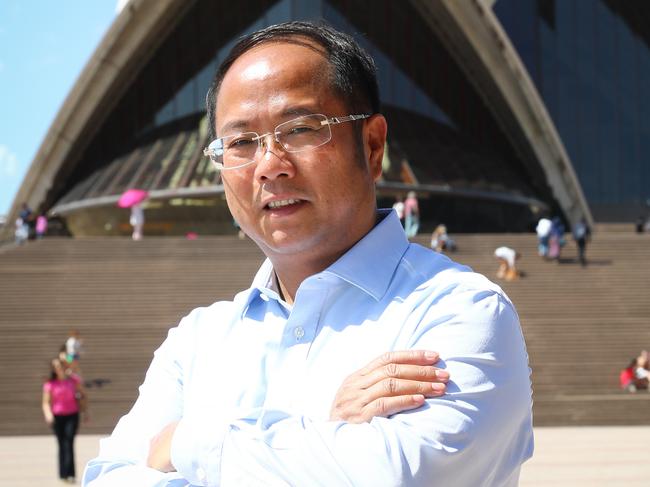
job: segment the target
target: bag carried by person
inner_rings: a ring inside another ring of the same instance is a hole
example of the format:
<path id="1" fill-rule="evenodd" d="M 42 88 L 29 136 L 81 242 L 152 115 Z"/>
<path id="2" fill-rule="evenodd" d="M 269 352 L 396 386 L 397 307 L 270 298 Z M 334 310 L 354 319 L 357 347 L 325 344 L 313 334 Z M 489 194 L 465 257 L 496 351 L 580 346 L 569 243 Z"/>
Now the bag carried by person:
<path id="1" fill-rule="evenodd" d="M 560 242 L 558 238 L 554 236 L 550 238 L 549 246 L 548 257 L 552 259 L 558 258 L 560 254 Z"/>

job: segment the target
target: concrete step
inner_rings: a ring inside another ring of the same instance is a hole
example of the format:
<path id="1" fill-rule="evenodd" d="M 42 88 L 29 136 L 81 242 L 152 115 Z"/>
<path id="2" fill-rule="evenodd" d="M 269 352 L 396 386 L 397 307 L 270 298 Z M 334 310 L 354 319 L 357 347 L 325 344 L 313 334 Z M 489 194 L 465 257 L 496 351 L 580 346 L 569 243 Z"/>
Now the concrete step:
<path id="1" fill-rule="evenodd" d="M 0 434 L 47 434 L 40 409 L 40 390 L 50 362 L 71 328 L 79 329 L 86 343 L 82 367 L 85 379 L 111 379 L 102 388 L 89 388 L 93 422 L 88 431 L 107 434 L 120 416 L 130 408 L 155 349 L 162 343 L 167 331 L 193 308 L 229 298 L 248 286 L 264 256 L 252 242 L 231 237 L 207 237 L 192 241 L 176 238 L 148 238 L 138 243 L 123 238 L 47 239 L 16 248 L 8 245 L 0 249 L 0 365 L 12 373 L 0 377 Z M 650 394 L 624 394 L 618 390 L 618 371 L 641 349 L 650 345 L 650 236 L 599 228 L 587 250 L 591 264 L 584 269 L 572 261 L 576 250 L 569 238 L 562 263 L 547 262 L 538 257 L 534 234 L 454 235 L 460 250 L 450 256 L 493 279 L 497 264 L 492 254 L 497 245 L 510 245 L 523 253 L 519 266 L 527 275 L 515 282 L 497 281 L 513 300 L 521 319 L 533 373 L 535 423 L 539 425 L 616 424 L 649 424 Z M 428 236 L 421 235 L 414 240 L 428 246 Z"/>

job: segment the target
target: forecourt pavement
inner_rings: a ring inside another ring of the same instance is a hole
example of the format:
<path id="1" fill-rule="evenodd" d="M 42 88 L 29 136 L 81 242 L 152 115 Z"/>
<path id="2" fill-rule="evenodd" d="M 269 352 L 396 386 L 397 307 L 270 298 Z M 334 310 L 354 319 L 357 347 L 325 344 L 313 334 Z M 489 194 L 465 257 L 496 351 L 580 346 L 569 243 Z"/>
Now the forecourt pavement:
<path id="1" fill-rule="evenodd" d="M 536 448 L 533 458 L 523 465 L 520 487 L 647 487 L 650 483 L 650 458 L 648 454 L 650 443 L 650 426 L 635 426 L 605 427 L 535 427 Z M 0 436 L 0 485 L 11 487 L 59 487 L 63 484 L 57 479 L 56 466 L 56 440 L 53 436 Z M 78 482 L 85 463 L 97 454 L 100 435 L 79 435 L 75 444 Z"/>

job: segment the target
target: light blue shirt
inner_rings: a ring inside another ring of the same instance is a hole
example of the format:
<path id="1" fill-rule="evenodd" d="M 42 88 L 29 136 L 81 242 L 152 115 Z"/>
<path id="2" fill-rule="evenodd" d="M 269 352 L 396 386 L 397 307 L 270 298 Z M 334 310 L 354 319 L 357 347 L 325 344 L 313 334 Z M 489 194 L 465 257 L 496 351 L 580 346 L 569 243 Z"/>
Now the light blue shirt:
<path id="1" fill-rule="evenodd" d="M 332 266 L 302 282 L 291 307 L 273 290 L 273 271 L 269 260 L 263 264 L 249 289 L 238 294 L 232 302 L 220 302 L 190 312 L 156 352 L 133 409 L 119 421 L 111 437 L 102 440 L 99 457 L 89 463 L 84 474 L 84 485 L 93 486 L 315 486 L 517 486 L 521 464 L 533 454 L 530 372 L 523 336 L 513 305 L 498 286 L 445 256 L 408 242 L 395 212 L 380 210 L 381 222 Z M 438 351 L 451 377 L 446 396 L 428 399 L 422 408 L 361 424 L 328 420 L 333 399 L 344 379 L 386 350 L 422 349 Z M 179 472 L 166 474 L 145 467 L 150 439 L 170 422 L 181 420 L 172 440 L 172 461 Z"/>

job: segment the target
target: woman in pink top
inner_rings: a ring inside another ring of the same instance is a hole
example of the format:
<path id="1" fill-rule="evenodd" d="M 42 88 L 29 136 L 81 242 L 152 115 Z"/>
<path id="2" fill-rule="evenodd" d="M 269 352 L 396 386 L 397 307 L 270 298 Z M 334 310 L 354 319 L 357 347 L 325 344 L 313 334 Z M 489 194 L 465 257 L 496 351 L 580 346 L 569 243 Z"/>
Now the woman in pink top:
<path id="1" fill-rule="evenodd" d="M 48 221 L 46 216 L 42 214 L 37 217 L 36 222 L 35 228 L 36 236 L 39 239 L 44 237 L 47 231 L 48 225 Z"/>
<path id="2" fill-rule="evenodd" d="M 72 374 L 67 374 L 63 365 L 59 359 L 54 359 L 51 364 L 50 379 L 43 384 L 42 410 L 47 424 L 52 427 L 57 438 L 59 449 L 59 478 L 71 483 L 75 483 L 74 444 L 74 438 L 78 429 L 80 412 L 85 415 L 85 396 L 79 376 Z"/>

